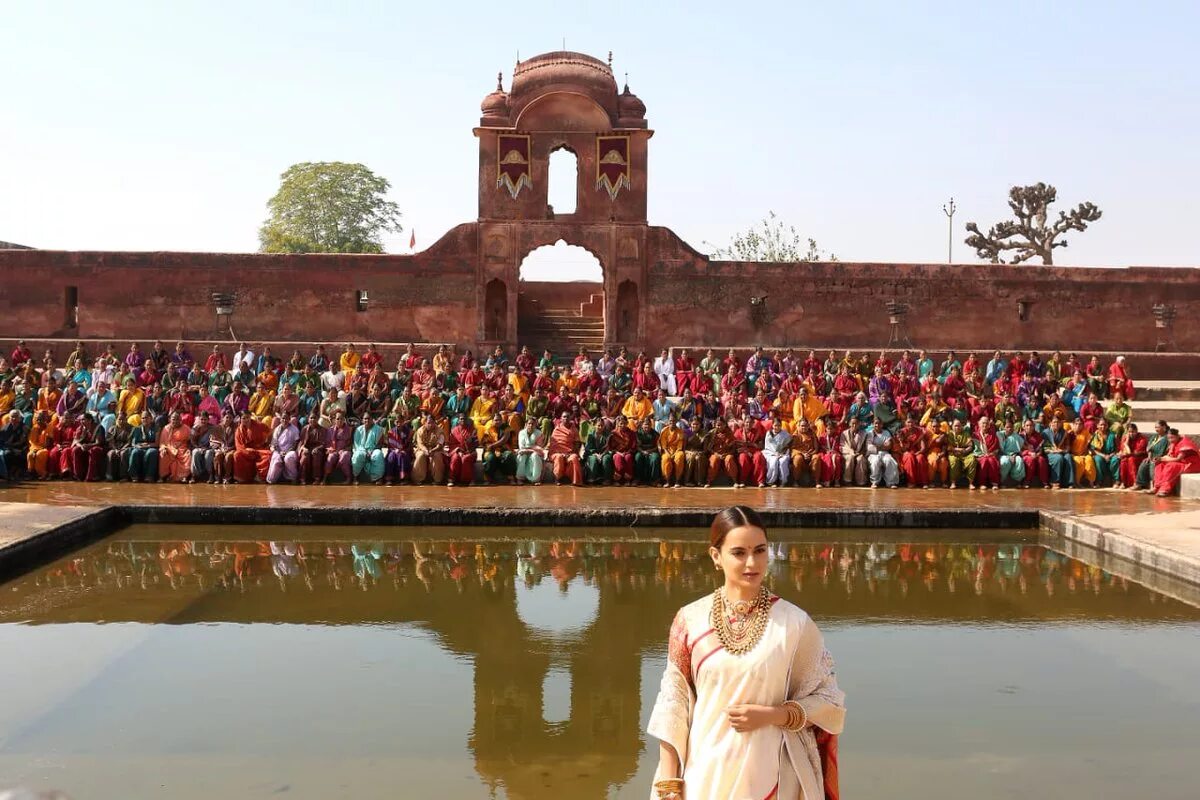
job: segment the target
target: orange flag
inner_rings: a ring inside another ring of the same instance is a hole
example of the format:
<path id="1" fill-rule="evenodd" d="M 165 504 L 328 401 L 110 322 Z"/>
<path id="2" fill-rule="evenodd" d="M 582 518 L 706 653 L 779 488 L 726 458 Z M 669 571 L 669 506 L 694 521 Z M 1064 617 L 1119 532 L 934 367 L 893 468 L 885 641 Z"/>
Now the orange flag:
<path id="1" fill-rule="evenodd" d="M 410 241 L 410 249 L 415 249 L 415 243 L 416 245 L 415 236 L 415 229 L 411 232 Z"/>

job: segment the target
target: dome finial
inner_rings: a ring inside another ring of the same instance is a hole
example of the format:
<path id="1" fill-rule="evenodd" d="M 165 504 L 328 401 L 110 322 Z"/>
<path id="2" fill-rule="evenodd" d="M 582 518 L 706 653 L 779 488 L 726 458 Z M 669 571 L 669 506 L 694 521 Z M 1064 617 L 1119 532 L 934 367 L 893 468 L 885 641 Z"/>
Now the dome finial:
<path id="1" fill-rule="evenodd" d="M 624 89 L 624 93 L 629 94 L 628 76 L 628 72 L 625 72 L 624 76 L 625 78 Z"/>
<path id="2" fill-rule="evenodd" d="M 502 81 L 502 71 L 497 73 L 497 85 L 496 92 L 503 92 Z"/>
<path id="3" fill-rule="evenodd" d="M 611 71 L 613 60 L 613 53 L 610 49 L 610 51 L 608 51 L 608 65 Z"/>

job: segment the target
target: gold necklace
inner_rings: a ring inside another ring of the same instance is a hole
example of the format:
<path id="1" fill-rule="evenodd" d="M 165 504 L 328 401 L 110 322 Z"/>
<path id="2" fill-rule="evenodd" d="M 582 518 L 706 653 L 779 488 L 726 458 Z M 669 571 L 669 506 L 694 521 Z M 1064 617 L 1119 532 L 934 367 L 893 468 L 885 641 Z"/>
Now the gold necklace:
<path id="1" fill-rule="evenodd" d="M 711 615 L 712 626 L 723 648 L 732 655 L 742 655 L 752 650 L 758 643 L 764 634 L 771 607 L 770 594 L 764 585 L 753 601 L 741 601 L 729 602 L 722 587 L 715 590 Z"/>

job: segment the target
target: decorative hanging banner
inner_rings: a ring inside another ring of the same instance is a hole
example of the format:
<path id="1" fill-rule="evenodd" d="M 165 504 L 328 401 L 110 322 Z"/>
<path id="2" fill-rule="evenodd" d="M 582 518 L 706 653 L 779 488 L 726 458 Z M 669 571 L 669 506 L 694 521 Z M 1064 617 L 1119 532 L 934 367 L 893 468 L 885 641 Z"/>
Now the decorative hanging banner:
<path id="1" fill-rule="evenodd" d="M 615 199 L 621 188 L 630 189 L 629 166 L 629 136 L 613 136 L 611 137 L 597 137 L 597 188 L 607 190 L 611 200 Z"/>
<path id="2" fill-rule="evenodd" d="M 500 135 L 498 137 L 498 170 L 497 187 L 506 189 L 515 200 L 523 187 L 533 189 L 530 174 L 530 137 L 526 135 Z"/>

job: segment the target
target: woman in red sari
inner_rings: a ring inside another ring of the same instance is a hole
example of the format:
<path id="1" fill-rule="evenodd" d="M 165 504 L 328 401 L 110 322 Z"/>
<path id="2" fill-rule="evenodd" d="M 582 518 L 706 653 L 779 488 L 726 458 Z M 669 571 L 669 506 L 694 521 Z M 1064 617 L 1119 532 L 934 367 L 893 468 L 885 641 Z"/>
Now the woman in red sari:
<path id="1" fill-rule="evenodd" d="M 1136 489 L 1138 471 L 1142 462 L 1148 457 L 1148 442 L 1146 437 L 1138 431 L 1136 424 L 1131 422 L 1125 428 L 1125 432 L 1122 438 L 1118 455 L 1119 460 L 1118 479 L 1118 485 L 1127 489 Z"/>
<path id="2" fill-rule="evenodd" d="M 1169 448 L 1166 455 L 1159 459 L 1154 471 L 1154 478 L 1152 491 L 1160 497 L 1166 497 L 1179 490 L 1180 475 L 1200 473 L 1200 452 L 1190 438 L 1180 434 L 1178 429 L 1173 428 L 1168 431 Z"/>
<path id="3" fill-rule="evenodd" d="M 1115 396 L 1119 391 L 1126 400 L 1133 400 L 1135 388 L 1131 377 L 1125 363 L 1125 356 L 1121 355 L 1117 357 L 1108 369 L 1108 376 L 1109 396 Z"/>

